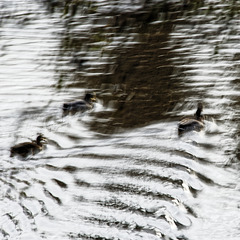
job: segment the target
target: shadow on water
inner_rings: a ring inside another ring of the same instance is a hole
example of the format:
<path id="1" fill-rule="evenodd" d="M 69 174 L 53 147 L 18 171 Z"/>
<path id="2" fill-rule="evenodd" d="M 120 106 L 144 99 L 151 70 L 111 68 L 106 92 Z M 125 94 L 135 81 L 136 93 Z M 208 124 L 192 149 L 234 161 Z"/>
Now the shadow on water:
<path id="1" fill-rule="evenodd" d="M 1 9 L 2 38 L 0 42 L 3 46 L 0 96 L 5 105 L 2 111 L 1 141 L 0 196 L 0 238 L 5 239 L 152 239 L 174 240 L 201 239 L 239 239 L 239 147 L 237 143 L 239 130 L 239 69 L 238 35 L 240 31 L 238 18 L 239 4 L 235 1 L 222 2 L 193 1 L 48 1 L 5 4 Z M 8 146 L 23 139 L 34 137 L 37 132 L 43 133 L 49 140 L 48 148 L 40 153 L 23 161 L 8 156 Z M 177 134 L 177 121 L 185 115 L 190 116 L 195 112 L 197 101 L 202 101 L 207 119 L 204 132 L 191 132 L 179 138 Z M 78 99 L 88 90 L 96 91 L 98 99 L 95 109 L 86 113 L 62 117 L 62 102 Z M 4 78 L 11 79 L 12 83 L 6 82 Z"/>
<path id="2" fill-rule="evenodd" d="M 179 72 L 176 72 L 172 62 L 178 53 L 173 51 L 169 45 L 169 35 L 172 31 L 176 23 L 174 21 L 179 16 L 184 13 L 182 9 L 194 6 L 188 5 L 162 3 L 150 4 L 145 3 L 137 9 L 128 10 L 112 9 L 106 13 L 93 4 L 94 11 L 82 16 L 82 4 L 79 11 L 79 14 L 75 13 L 66 23 L 66 33 L 62 43 L 62 51 L 60 56 L 62 59 L 65 53 L 68 57 L 73 51 L 71 62 L 75 68 L 74 74 L 69 74 L 69 71 L 60 71 L 60 75 L 57 87 L 65 90 L 72 87 L 92 89 L 96 90 L 99 98 L 105 109 L 113 109 L 113 111 L 101 111 L 96 113 L 97 121 L 90 125 L 92 130 L 107 133 L 111 133 L 122 128 L 131 128 L 146 125 L 151 122 L 166 118 L 166 112 L 171 111 L 177 102 L 181 101 L 182 95 L 178 94 Z M 89 26 L 89 18 L 93 24 Z M 96 14 L 97 9 L 100 13 Z"/>

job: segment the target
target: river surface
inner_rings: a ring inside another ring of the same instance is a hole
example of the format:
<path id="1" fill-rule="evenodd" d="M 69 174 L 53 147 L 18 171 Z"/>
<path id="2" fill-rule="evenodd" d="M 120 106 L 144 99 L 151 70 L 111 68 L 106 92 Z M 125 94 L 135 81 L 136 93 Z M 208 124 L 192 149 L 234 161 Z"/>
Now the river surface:
<path id="1" fill-rule="evenodd" d="M 6 240 L 71 239 L 130 240 L 144 239 L 181 240 L 240 240 L 240 154 L 239 149 L 240 85 L 240 1 L 172 1 L 129 1 L 109 1 L 105 0 L 85 1 L 63 1 L 23 0 L 15 1 L 1 0 L 0 5 L 0 98 L 1 102 L 0 129 L 0 239 Z M 14 144 L 36 138 L 39 132 L 49 139 L 47 148 L 39 154 L 23 159 L 16 157 L 10 158 L 9 148 Z M 206 125 L 203 132 L 192 132 L 179 137 L 177 133 L 177 124 L 182 117 L 194 115 L 198 101 L 203 103 Z M 86 91 L 94 91 L 98 97 L 94 110 L 81 114 L 62 116 L 62 103 L 83 97 Z"/>

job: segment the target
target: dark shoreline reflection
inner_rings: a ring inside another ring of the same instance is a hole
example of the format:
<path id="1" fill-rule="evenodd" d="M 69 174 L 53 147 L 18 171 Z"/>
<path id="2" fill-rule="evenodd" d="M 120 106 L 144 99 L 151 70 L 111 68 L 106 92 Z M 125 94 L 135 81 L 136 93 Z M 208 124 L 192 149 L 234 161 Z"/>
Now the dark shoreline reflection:
<path id="1" fill-rule="evenodd" d="M 99 13 L 96 7 L 93 14 L 90 10 L 93 6 L 89 7 L 86 15 L 83 10 L 83 5 L 78 5 L 78 11 L 74 11 L 74 16 L 69 17 L 66 22 L 66 31 L 63 37 L 61 50 L 59 59 L 68 59 L 68 63 L 73 69 L 71 73 L 63 68 L 58 69 L 59 78 L 56 85 L 59 89 L 76 88 L 94 89 L 98 97 L 105 108 L 112 108 L 114 111 L 102 111 L 95 114 L 96 120 L 89 124 L 92 131 L 106 133 L 112 133 L 127 128 L 132 128 L 146 125 L 152 122 L 158 121 L 167 118 L 165 113 L 171 111 L 177 103 L 187 96 L 178 91 L 181 73 L 176 71 L 172 61 L 176 56 L 169 44 L 169 35 L 175 27 L 177 17 L 184 14 L 184 9 L 192 8 L 193 5 L 170 4 L 166 3 L 149 3 L 134 12 L 117 12 Z"/>

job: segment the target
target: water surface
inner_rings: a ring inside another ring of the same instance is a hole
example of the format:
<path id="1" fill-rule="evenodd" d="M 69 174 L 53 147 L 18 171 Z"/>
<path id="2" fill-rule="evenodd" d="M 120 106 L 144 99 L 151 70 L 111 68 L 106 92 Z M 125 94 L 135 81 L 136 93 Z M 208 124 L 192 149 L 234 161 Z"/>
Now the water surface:
<path id="1" fill-rule="evenodd" d="M 183 4 L 179 1 L 92 1 L 81 1 L 77 4 L 65 5 L 57 1 L 2 1 L 0 5 L 0 62 L 0 97 L 2 104 L 0 146 L 1 152 L 0 175 L 0 239 L 7 239 L 179 239 L 232 239 L 239 239 L 239 208 L 240 204 L 239 177 L 238 123 L 239 115 L 239 15 L 240 5 L 235 1 L 194 1 Z M 16 143 L 36 138 L 37 133 L 43 133 L 49 140 L 48 148 L 42 152 L 25 160 L 9 157 L 9 148 Z M 192 132 L 180 138 L 177 134 L 177 122 L 184 116 L 193 114 L 199 101 L 203 102 L 206 119 L 206 129 L 200 133 Z M 94 109 L 86 113 L 63 117 L 61 109 L 63 102 L 82 98 L 86 91 L 95 91 L 98 99 Z"/>

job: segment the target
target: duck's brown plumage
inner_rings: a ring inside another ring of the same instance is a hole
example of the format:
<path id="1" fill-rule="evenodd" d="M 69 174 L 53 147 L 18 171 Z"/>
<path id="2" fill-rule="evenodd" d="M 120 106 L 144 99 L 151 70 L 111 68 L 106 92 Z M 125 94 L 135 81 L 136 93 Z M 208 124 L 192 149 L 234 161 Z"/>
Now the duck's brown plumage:
<path id="1" fill-rule="evenodd" d="M 37 136 L 36 140 L 31 142 L 26 142 L 20 143 L 12 147 L 11 146 L 10 153 L 11 151 L 10 157 L 12 157 L 16 155 L 23 156 L 21 157 L 26 157 L 29 155 L 34 155 L 42 151 L 43 147 L 43 140 L 45 143 L 46 139 L 46 138 L 41 135 L 40 135 L 38 136 Z"/>
<path id="2" fill-rule="evenodd" d="M 75 101 L 67 103 L 64 103 L 62 108 L 63 110 L 64 115 L 70 114 L 68 113 L 74 114 L 78 112 L 84 112 L 92 109 L 96 100 L 96 98 L 95 94 L 89 93 L 87 93 L 84 98 L 83 100 Z"/>
<path id="3" fill-rule="evenodd" d="M 185 132 L 192 131 L 201 131 L 204 127 L 204 116 L 200 113 L 202 113 L 203 107 L 202 103 L 199 103 L 198 106 L 197 110 L 193 117 L 191 118 L 185 118 L 180 121 L 178 125 L 178 133 L 181 134 Z"/>

